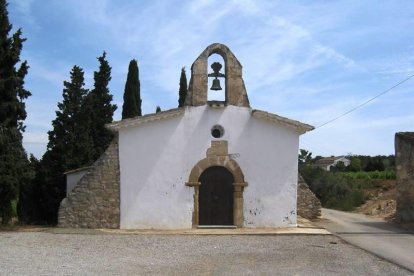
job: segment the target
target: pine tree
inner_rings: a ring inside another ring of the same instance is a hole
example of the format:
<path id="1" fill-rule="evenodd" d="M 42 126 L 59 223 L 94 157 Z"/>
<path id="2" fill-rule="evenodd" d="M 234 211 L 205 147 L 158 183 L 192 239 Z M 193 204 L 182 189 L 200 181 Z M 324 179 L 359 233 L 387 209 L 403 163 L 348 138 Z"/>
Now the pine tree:
<path id="1" fill-rule="evenodd" d="M 161 110 L 160 106 L 157 106 L 156 109 L 156 113 L 162 112 L 161 111 Z"/>
<path id="2" fill-rule="evenodd" d="M 113 114 L 117 107 L 117 106 L 111 103 L 113 97 L 110 93 L 108 86 L 111 79 L 111 68 L 106 58 L 106 54 L 104 51 L 102 55 L 97 58 L 100 64 L 99 71 L 94 71 L 94 88 L 86 97 L 85 108 L 89 113 L 88 117 L 89 125 L 89 133 L 92 145 L 93 145 L 92 159 L 95 160 L 104 152 L 114 136 L 109 130 L 105 128 L 105 124 L 111 123 L 113 120 Z"/>
<path id="3" fill-rule="evenodd" d="M 12 28 L 8 18 L 7 5 L 5 0 L 0 0 L 0 215 L 3 224 L 9 223 L 11 216 L 11 201 L 15 199 L 20 185 L 24 182 L 28 164 L 27 157 L 22 145 L 22 133 L 24 129 L 23 121 L 26 117 L 26 113 L 24 100 L 32 94 L 24 88 L 24 79 L 29 68 L 26 61 L 22 62 L 19 66 L 21 50 L 25 39 L 21 37 L 22 33 L 20 29 L 15 32 L 10 38 L 9 33 Z"/>
<path id="4" fill-rule="evenodd" d="M 187 93 L 187 80 L 186 76 L 185 67 L 182 67 L 181 72 L 180 80 L 179 85 L 179 98 L 178 103 L 179 103 L 178 107 L 183 107 L 185 102 L 185 100 Z"/>
<path id="5" fill-rule="evenodd" d="M 128 74 L 123 97 L 124 103 L 123 101 L 122 119 L 131 118 L 142 115 L 141 108 L 140 87 L 139 75 L 139 71 L 137 62 L 134 58 L 129 64 Z"/>

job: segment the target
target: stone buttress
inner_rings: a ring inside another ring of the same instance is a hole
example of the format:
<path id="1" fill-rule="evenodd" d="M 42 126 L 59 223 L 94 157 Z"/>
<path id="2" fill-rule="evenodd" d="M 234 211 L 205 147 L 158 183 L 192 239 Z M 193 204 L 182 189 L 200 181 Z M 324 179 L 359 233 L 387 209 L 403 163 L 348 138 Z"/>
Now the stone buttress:
<path id="1" fill-rule="evenodd" d="M 61 203 L 59 211 L 58 224 L 59 227 L 85 228 L 119 228 L 120 224 L 120 178 L 118 144 L 118 137 L 116 136 L 106 150 L 94 164 L 86 175 L 82 177 L 74 188 Z"/>

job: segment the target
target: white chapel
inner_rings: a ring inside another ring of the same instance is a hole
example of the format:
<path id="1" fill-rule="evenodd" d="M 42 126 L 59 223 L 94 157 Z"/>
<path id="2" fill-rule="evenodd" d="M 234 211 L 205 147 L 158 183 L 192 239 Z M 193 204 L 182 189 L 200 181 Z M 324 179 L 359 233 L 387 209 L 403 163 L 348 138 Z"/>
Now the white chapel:
<path id="1" fill-rule="evenodd" d="M 77 178 L 68 188 L 67 197 L 62 201 L 59 212 L 59 225 L 64 227 L 114 228 L 129 229 L 188 229 L 202 227 L 256 228 L 261 227 L 296 227 L 297 213 L 298 159 L 299 136 L 313 129 L 312 126 L 267 112 L 251 108 L 242 76 L 242 66 L 226 45 L 216 43 L 209 46 L 200 54 L 191 67 L 191 76 L 185 106 L 161 112 L 114 122 L 106 126 L 115 133 L 115 138 L 107 150 L 93 166 L 73 173 Z M 212 90 L 224 90 L 225 96 L 223 101 L 208 101 L 208 93 L 213 93 L 208 84 L 212 78 Z M 208 69 L 209 57 L 214 54 L 221 55 L 224 65 L 216 62 Z M 67 175 L 69 182 L 71 175 L 70 171 Z"/>

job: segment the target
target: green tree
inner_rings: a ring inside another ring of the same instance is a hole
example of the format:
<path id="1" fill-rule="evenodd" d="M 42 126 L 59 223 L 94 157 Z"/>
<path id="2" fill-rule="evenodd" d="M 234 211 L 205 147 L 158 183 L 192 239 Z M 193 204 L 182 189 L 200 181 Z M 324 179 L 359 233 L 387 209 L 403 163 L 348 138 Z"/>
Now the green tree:
<path id="1" fill-rule="evenodd" d="M 351 158 L 351 162 L 349 167 L 349 171 L 356 172 L 361 171 L 361 160 L 357 157 L 356 156 L 352 156 Z"/>
<path id="2" fill-rule="evenodd" d="M 364 169 L 366 170 L 364 171 L 383 171 L 385 168 L 384 164 L 381 158 L 381 156 L 375 156 L 373 157 L 369 157 L 368 161 Z"/>
<path id="3" fill-rule="evenodd" d="M 131 118 L 142 115 L 141 108 L 140 87 L 139 75 L 139 71 L 137 61 L 134 59 L 130 61 L 129 66 L 126 84 L 125 85 L 124 95 L 123 96 L 122 119 Z"/>
<path id="4" fill-rule="evenodd" d="M 338 162 L 337 162 L 335 166 L 331 167 L 331 171 L 334 172 L 342 172 L 346 171 L 346 167 L 344 163 L 345 162 L 340 161 Z"/>
<path id="5" fill-rule="evenodd" d="M 86 154 L 81 150 L 85 148 L 83 139 L 86 126 L 82 124 L 82 108 L 87 92 L 84 86 L 84 72 L 80 67 L 74 66 L 70 74 L 72 78 L 70 82 L 65 81 L 62 95 L 64 100 L 58 103 L 58 111 L 56 111 L 56 117 L 52 122 L 53 129 L 48 132 L 49 140 L 46 151 L 37 169 L 33 186 L 38 190 L 38 209 L 40 213 L 37 217 L 37 221 L 50 224 L 57 224 L 57 218 L 58 210 L 61 200 L 66 196 L 66 180 L 64 174 L 65 171 L 77 168 L 83 165 L 84 159 L 83 155 Z"/>
<path id="6" fill-rule="evenodd" d="M 20 54 L 22 49 L 23 43 L 26 39 L 21 37 L 22 33 L 20 28 L 9 38 L 9 33 L 12 27 L 8 19 L 7 5 L 4 0 L 0 0 L 0 122 L 1 126 L 6 127 L 19 128 L 19 130 L 24 130 L 23 121 L 26 117 L 25 105 L 24 101 L 32 94 L 24 88 L 24 77 L 26 76 L 28 69 L 27 61 L 20 63 L 19 69 L 16 69 L 20 61 Z"/>
<path id="7" fill-rule="evenodd" d="M 298 156 L 298 160 L 300 165 L 305 164 L 309 164 L 312 160 L 312 153 L 304 149 L 300 149 L 300 152 Z"/>
<path id="8" fill-rule="evenodd" d="M 28 224 L 38 222 L 37 217 L 38 213 L 39 213 L 37 201 L 38 195 L 37 193 L 38 191 L 34 185 L 34 180 L 39 167 L 40 163 L 32 154 L 29 159 L 29 170 L 26 171 L 27 177 L 25 182 L 21 184 L 19 190 L 19 194 L 17 208 L 17 212 L 18 218 L 20 223 Z"/>
<path id="9" fill-rule="evenodd" d="M 74 169 L 81 165 L 83 165 L 84 161 L 80 152 L 83 148 L 83 142 L 81 138 L 85 138 L 85 129 L 88 127 L 84 125 L 82 109 L 83 104 L 88 91 L 84 87 L 84 71 L 78 66 L 74 66 L 71 72 L 71 82 L 64 81 L 63 97 L 63 101 L 58 104 L 58 111 L 56 111 L 56 119 L 52 122 L 53 130 L 49 132 L 49 141 L 47 150 L 57 152 L 62 156 L 58 159 L 61 159 L 65 169 Z"/>
<path id="10" fill-rule="evenodd" d="M 161 111 L 161 110 L 160 106 L 157 106 L 156 109 L 156 113 L 162 112 Z"/>
<path id="11" fill-rule="evenodd" d="M 186 76 L 185 67 L 182 67 L 181 72 L 180 80 L 179 85 L 179 98 L 178 103 L 179 103 L 178 107 L 183 107 L 185 102 L 185 100 L 187 93 L 188 89 L 187 88 L 187 80 Z"/>
<path id="12" fill-rule="evenodd" d="M 93 146 L 92 151 L 92 159 L 95 160 L 104 152 L 111 141 L 114 135 L 109 130 L 105 128 L 105 124 L 111 123 L 113 120 L 113 114 L 117 107 L 117 106 L 111 103 L 113 97 L 110 93 L 108 86 L 111 79 L 111 68 L 106 58 L 106 54 L 104 51 L 102 55 L 97 58 L 100 64 L 99 70 L 94 72 L 94 89 L 87 95 L 84 108 L 88 111 L 89 131 L 91 142 Z"/>
<path id="13" fill-rule="evenodd" d="M 2 224 L 8 224 L 12 217 L 12 201 L 16 199 L 20 186 L 23 186 L 24 184 L 30 176 L 30 170 L 26 154 L 22 146 L 22 137 L 20 131 L 16 128 L 5 128 L 0 126 L 0 216 Z"/>
<path id="14" fill-rule="evenodd" d="M 22 133 L 25 129 L 23 122 L 26 117 L 25 100 L 32 94 L 24 88 L 24 79 L 29 68 L 26 61 L 20 62 L 20 55 L 25 39 L 21 37 L 22 33 L 19 28 L 10 38 L 9 36 L 12 26 L 9 21 L 6 0 L 0 0 L 0 215 L 3 224 L 9 223 L 11 216 L 11 201 L 15 199 L 20 186 L 25 180 L 28 163 L 27 157 L 22 145 Z"/>

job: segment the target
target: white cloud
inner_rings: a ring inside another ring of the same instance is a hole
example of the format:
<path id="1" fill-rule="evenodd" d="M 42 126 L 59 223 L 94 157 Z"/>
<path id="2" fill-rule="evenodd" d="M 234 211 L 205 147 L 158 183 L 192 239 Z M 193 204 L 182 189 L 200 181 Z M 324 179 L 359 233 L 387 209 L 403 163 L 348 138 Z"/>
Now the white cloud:
<path id="1" fill-rule="evenodd" d="M 10 10 L 14 8 L 16 9 L 19 19 L 20 19 L 26 23 L 29 28 L 34 30 L 35 31 L 40 31 L 41 27 L 39 26 L 38 22 L 33 14 L 33 10 L 34 0 L 9 0 L 9 8 L 8 6 L 9 14 L 9 20 L 14 18 L 10 18 Z M 13 26 L 15 29 L 23 27 L 20 25 L 14 24 L 14 22 L 11 22 Z M 23 28 L 23 32 L 25 35 L 27 28 Z M 26 37 L 26 35 L 23 36 Z"/>
<path id="2" fill-rule="evenodd" d="M 44 144 L 48 142 L 48 137 L 46 133 L 44 132 L 29 132 L 31 133 L 27 133 L 24 137 L 24 143 L 25 143 Z"/>
<path id="3" fill-rule="evenodd" d="M 63 81 L 69 77 L 69 72 L 68 68 L 70 68 L 69 65 L 64 64 L 57 62 L 52 64 L 50 61 L 40 60 L 34 57 L 29 55 L 27 58 L 30 67 L 29 69 L 29 73 L 28 77 L 40 79 L 50 83 L 51 86 L 55 88 L 63 86 Z"/>
<path id="4" fill-rule="evenodd" d="M 212 8 L 210 7 L 218 1 L 215 0 L 201 0 L 197 1 L 192 1 L 190 5 L 190 9 L 191 13 L 196 13 L 201 11 L 207 9 Z M 211 10 L 213 9 L 209 9 Z"/>
<path id="5" fill-rule="evenodd" d="M 377 19 L 386 11 L 395 12 L 398 5 L 390 3 L 384 8 L 372 1 L 296 2 L 237 0 L 227 1 L 208 0 L 192 1 L 146 1 L 76 0 L 59 2 L 59 7 L 51 0 L 35 9 L 33 0 L 12 0 L 12 4 L 20 14 L 25 14 L 40 22 L 39 14 L 46 15 L 45 9 L 52 5 L 58 9 L 62 19 L 53 25 L 44 25 L 34 33 L 24 33 L 32 41 L 30 36 L 36 36 L 27 56 L 31 68 L 26 85 L 33 87 L 33 100 L 29 101 L 31 113 L 42 113 L 38 110 L 51 110 L 48 116 L 28 115 L 28 132 L 36 132 L 50 123 L 56 104 L 60 99 L 63 79 L 67 81 L 72 64 L 77 64 L 84 68 L 88 88 L 92 85 L 92 73 L 97 67 L 96 57 L 104 49 L 108 51 L 108 58 L 113 69 L 112 74 L 111 90 L 120 110 L 122 103 L 122 95 L 129 61 L 135 57 L 139 63 L 144 112 L 153 112 L 157 104 L 166 109 L 176 105 L 180 68 L 186 66 L 189 79 L 191 64 L 207 45 L 216 42 L 227 44 L 242 64 L 244 78 L 251 102 L 255 107 L 318 125 L 352 108 L 414 70 L 412 35 L 408 30 L 401 27 L 413 21 L 409 16 L 410 6 L 400 12 L 400 17 L 382 22 Z M 401 89 L 399 93 L 367 106 L 360 110 L 304 137 L 319 148 L 327 148 L 326 152 L 354 151 L 346 146 L 357 148 L 358 141 L 365 143 L 366 147 L 390 149 L 389 143 L 372 142 L 376 135 L 389 135 L 394 129 L 394 122 L 402 122 L 401 127 L 409 128 L 411 117 L 407 116 L 411 92 L 408 86 Z M 69 30 L 61 44 L 54 48 L 45 41 Z M 42 102 L 54 102 L 48 109 Z M 384 134 L 378 134 L 382 125 Z M 51 90 L 55 98 L 50 100 Z M 69 18 L 70 26 L 65 26 Z"/>
<path id="6" fill-rule="evenodd" d="M 374 61 L 368 62 L 368 65 L 374 70 L 380 74 L 387 76 L 388 75 L 398 75 L 402 77 L 407 76 L 414 74 L 414 51 L 400 54 L 382 59 L 377 59 Z"/>
<path id="7" fill-rule="evenodd" d="M 35 133 L 26 132 L 24 135 L 23 140 L 23 145 L 26 150 L 29 154 L 32 153 L 36 158 L 40 159 L 45 151 L 46 149 L 47 144 L 48 140 L 47 134 L 45 132 Z"/>
<path id="8" fill-rule="evenodd" d="M 31 11 L 31 7 L 33 3 L 34 0 L 10 0 L 10 3 L 16 6 L 17 10 L 23 14 L 26 15 L 30 15 Z"/>

